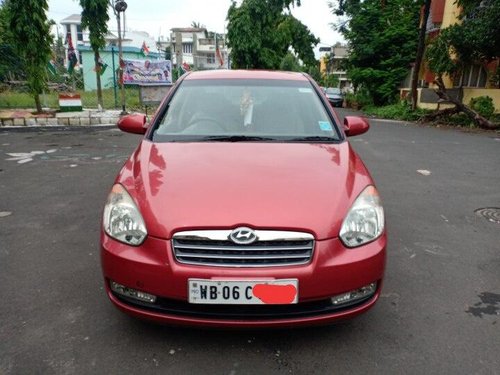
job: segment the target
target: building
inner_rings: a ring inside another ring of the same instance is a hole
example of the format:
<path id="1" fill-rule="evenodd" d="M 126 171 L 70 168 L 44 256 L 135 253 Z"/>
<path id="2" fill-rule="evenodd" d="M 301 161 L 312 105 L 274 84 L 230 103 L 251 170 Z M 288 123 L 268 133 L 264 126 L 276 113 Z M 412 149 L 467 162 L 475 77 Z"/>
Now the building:
<path id="1" fill-rule="evenodd" d="M 471 98 L 482 96 L 488 96 L 492 97 L 497 112 L 500 111 L 500 89 L 493 87 L 490 78 L 497 70 L 499 66 L 499 59 L 487 65 L 475 64 L 466 68 L 460 76 L 454 77 L 444 76 L 443 79 L 446 87 L 451 95 L 459 99 L 465 104 L 469 104 Z M 431 39 L 437 37 L 441 30 L 459 22 L 459 17 L 461 13 L 461 8 L 456 5 L 455 0 L 432 0 L 429 18 L 426 27 L 427 36 Z M 428 109 L 436 109 L 438 106 L 438 98 L 433 89 L 434 86 L 435 74 L 423 64 L 419 74 L 418 107 Z M 407 96 L 410 91 L 412 71 L 411 71 L 402 86 L 401 93 L 402 98 Z"/>
<path id="2" fill-rule="evenodd" d="M 217 34 L 213 32 L 208 32 L 206 28 L 172 28 L 170 37 L 172 60 L 173 66 L 180 67 L 186 64 L 192 66 L 195 70 L 214 69 L 223 69 L 228 67 L 228 52 L 225 43 L 225 35 Z"/>
<path id="3" fill-rule="evenodd" d="M 94 53 L 90 45 L 89 36 L 88 31 L 81 28 L 81 15 L 75 14 L 64 19 L 60 22 L 63 27 L 65 35 L 65 44 L 66 52 L 68 49 L 68 40 L 70 35 L 74 47 L 78 52 L 79 60 L 79 64 L 76 68 L 82 70 L 85 91 L 92 91 L 97 89 L 95 73 Z M 123 58 L 140 60 L 164 58 L 161 54 L 156 42 L 148 33 L 140 31 L 124 31 L 122 37 Z M 100 51 L 100 55 L 103 65 L 106 67 L 101 77 L 102 87 L 107 88 L 113 87 L 117 84 L 115 75 L 113 73 L 118 67 L 119 62 L 118 53 L 118 35 L 110 31 L 106 37 L 106 48 Z M 144 43 L 149 50 L 149 53 L 144 53 L 143 48 Z"/>
<path id="4" fill-rule="evenodd" d="M 88 33 L 84 33 L 81 26 L 81 15 L 77 14 L 74 14 L 60 21 L 60 23 L 63 29 L 64 41 L 65 46 L 66 50 L 66 61 L 67 59 L 68 42 L 70 37 L 74 48 L 77 49 L 78 46 L 85 45 L 90 45 L 89 37 Z M 79 64 L 82 64 L 82 58 L 80 54 L 78 56 L 79 60 Z"/>
<path id="5" fill-rule="evenodd" d="M 334 75 L 339 81 L 339 87 L 344 91 L 352 91 L 352 82 L 348 77 L 343 62 L 347 59 L 348 55 L 348 47 L 337 42 L 334 46 L 328 47 L 321 47 L 320 50 L 323 54 L 320 59 L 320 70 L 322 74 L 330 75 Z"/>

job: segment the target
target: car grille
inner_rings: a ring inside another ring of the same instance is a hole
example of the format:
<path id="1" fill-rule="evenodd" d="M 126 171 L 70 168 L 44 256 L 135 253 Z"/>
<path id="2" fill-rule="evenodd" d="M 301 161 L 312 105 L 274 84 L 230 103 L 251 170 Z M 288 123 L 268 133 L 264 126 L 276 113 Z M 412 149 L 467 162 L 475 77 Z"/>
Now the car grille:
<path id="1" fill-rule="evenodd" d="M 191 232 L 180 232 L 175 235 L 172 241 L 175 257 L 178 262 L 185 264 L 228 267 L 264 267 L 298 265 L 305 264 L 311 261 L 314 247 L 314 239 L 310 234 L 297 232 L 255 231 L 259 240 L 247 245 L 237 244 L 227 238 L 232 231 L 195 231 Z"/>

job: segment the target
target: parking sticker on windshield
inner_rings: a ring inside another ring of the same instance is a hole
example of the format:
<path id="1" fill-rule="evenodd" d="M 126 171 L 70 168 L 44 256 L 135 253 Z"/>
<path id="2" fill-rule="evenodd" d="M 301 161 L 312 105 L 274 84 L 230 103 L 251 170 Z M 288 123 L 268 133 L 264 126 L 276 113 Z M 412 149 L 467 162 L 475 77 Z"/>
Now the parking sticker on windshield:
<path id="1" fill-rule="evenodd" d="M 299 92 L 304 93 L 311 93 L 313 92 L 312 89 L 308 88 L 299 88 Z"/>
<path id="2" fill-rule="evenodd" d="M 322 131 L 331 131 L 333 130 L 331 124 L 327 121 L 318 121 L 319 126 Z"/>

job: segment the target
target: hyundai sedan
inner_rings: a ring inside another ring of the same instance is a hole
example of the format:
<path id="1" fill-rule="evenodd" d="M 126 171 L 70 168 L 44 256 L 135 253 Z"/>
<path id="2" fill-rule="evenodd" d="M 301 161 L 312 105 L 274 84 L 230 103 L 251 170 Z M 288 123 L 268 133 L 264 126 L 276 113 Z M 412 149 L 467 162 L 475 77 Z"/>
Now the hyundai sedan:
<path id="1" fill-rule="evenodd" d="M 141 114 L 125 115 L 117 125 L 124 131 L 144 135 L 138 146 L 119 172 L 104 208 L 101 239 L 101 258 L 106 292 L 112 303 L 129 315 L 166 324 L 221 327 L 284 327 L 330 323 L 355 316 L 373 307 L 381 293 L 386 254 L 384 212 L 379 194 L 367 169 L 346 138 L 366 132 L 370 126 L 364 118 L 349 117 L 341 124 L 318 85 L 307 75 L 300 73 L 226 70 L 193 72 L 185 75 L 171 89 L 151 121 Z"/>

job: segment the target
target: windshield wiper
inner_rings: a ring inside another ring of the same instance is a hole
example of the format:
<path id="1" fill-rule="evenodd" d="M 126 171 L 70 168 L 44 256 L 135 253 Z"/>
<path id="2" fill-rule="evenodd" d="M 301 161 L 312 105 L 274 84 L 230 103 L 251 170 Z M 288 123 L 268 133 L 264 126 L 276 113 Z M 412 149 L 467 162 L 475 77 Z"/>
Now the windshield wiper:
<path id="1" fill-rule="evenodd" d="M 289 138 L 285 139 L 288 141 L 295 142 L 328 142 L 337 141 L 339 140 L 330 136 L 306 136 L 304 137 Z"/>
<path id="2" fill-rule="evenodd" d="M 207 136 L 202 138 L 201 140 L 204 141 L 212 141 L 231 142 L 262 141 L 276 141 L 276 139 L 275 138 L 256 136 L 234 135 L 214 135 L 212 136 Z"/>

